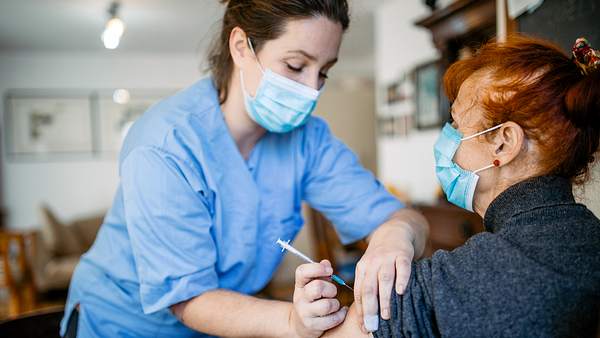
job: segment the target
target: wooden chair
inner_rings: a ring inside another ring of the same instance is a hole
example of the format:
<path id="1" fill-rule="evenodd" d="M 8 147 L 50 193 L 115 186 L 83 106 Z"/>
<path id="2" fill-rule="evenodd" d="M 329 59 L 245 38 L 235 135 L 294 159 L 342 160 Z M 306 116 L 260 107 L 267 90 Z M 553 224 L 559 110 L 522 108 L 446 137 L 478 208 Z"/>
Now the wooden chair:
<path id="1" fill-rule="evenodd" d="M 56 307 L 32 312 L 17 316 L 8 320 L 0 321 L 0 337 L 45 338 L 59 338 L 59 330 L 60 322 L 63 316 L 63 307 Z"/>
<path id="2" fill-rule="evenodd" d="M 8 296 L 8 316 L 13 317 L 33 310 L 36 305 L 36 289 L 32 270 L 31 259 L 35 254 L 35 248 L 34 246 L 36 233 L 32 232 L 27 232 L 19 233 L 2 231 L 0 234 L 0 255 L 2 262 L 0 266 L 0 287 L 6 288 Z"/>
<path id="3" fill-rule="evenodd" d="M 364 253 L 368 245 L 367 240 L 362 240 L 347 246 L 342 245 L 332 224 L 323 214 L 311 208 L 309 211 L 312 227 L 311 232 L 316 250 L 316 258 L 319 260 L 328 259 L 335 268 L 337 261 L 336 256 L 337 258 L 336 252 L 340 250 L 358 250 Z"/>

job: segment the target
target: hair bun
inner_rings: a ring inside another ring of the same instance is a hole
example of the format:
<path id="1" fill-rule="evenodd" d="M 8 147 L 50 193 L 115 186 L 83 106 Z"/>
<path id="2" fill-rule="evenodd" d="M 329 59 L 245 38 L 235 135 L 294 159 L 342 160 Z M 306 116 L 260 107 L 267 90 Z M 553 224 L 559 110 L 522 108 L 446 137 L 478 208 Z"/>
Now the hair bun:
<path id="1" fill-rule="evenodd" d="M 600 129 L 600 85 L 600 71 L 594 71 L 582 77 L 577 83 L 576 83 L 569 88 L 565 96 L 565 105 L 568 118 L 578 127 L 583 128 L 592 127 L 596 129 Z"/>
<path id="2" fill-rule="evenodd" d="M 568 117 L 577 127 L 584 128 L 592 127 L 596 129 L 600 129 L 600 89 L 598 85 L 600 82 L 600 52 L 593 49 L 587 39 L 580 37 L 576 41 L 572 48 L 572 59 L 583 76 L 574 84 L 569 88 L 565 96 L 565 106 Z"/>
<path id="3" fill-rule="evenodd" d="M 600 68 L 600 52 L 593 49 L 587 39 L 580 37 L 576 41 L 572 48 L 572 52 L 573 60 L 580 69 L 582 74 L 586 75 Z"/>

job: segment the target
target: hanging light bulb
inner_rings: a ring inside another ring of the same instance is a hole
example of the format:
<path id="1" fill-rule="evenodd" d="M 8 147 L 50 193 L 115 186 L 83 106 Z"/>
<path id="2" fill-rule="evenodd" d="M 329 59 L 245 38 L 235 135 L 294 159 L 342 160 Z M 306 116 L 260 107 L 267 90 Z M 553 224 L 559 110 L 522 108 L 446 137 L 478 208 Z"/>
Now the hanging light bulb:
<path id="1" fill-rule="evenodd" d="M 125 30 L 125 25 L 122 20 L 118 18 L 117 13 L 120 5 L 118 1 L 113 1 L 108 11 L 111 17 L 106 23 L 104 31 L 102 32 L 101 39 L 106 49 L 116 49 Z"/>
<path id="2" fill-rule="evenodd" d="M 128 90 L 124 89 L 116 89 L 113 93 L 113 101 L 118 104 L 124 105 L 128 103 L 130 100 L 130 94 Z"/>

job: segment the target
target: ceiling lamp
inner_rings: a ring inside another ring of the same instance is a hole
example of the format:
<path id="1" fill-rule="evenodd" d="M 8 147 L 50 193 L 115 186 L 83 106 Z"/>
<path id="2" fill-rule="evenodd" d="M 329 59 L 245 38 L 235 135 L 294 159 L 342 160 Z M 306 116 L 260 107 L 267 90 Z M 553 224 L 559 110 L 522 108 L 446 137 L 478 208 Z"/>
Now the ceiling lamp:
<path id="1" fill-rule="evenodd" d="M 110 18 L 107 22 L 101 36 L 101 39 L 106 49 L 116 49 L 125 30 L 125 26 L 123 22 L 117 15 L 120 5 L 119 1 L 113 1 L 110 6 L 108 11 Z"/>

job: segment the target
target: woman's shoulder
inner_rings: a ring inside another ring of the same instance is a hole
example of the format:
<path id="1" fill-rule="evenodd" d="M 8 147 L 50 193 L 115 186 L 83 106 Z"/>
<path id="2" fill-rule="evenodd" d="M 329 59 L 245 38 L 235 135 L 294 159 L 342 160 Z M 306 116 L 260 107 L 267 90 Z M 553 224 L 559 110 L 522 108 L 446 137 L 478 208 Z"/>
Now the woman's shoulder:
<path id="1" fill-rule="evenodd" d="M 142 147 L 152 147 L 168 152 L 174 147 L 187 147 L 187 143 L 200 143 L 202 139 L 210 137 L 209 133 L 216 128 L 215 116 L 220 110 L 214 87 L 211 78 L 204 78 L 191 86 L 161 100 L 153 105 L 133 124 L 124 140 L 121 152 L 121 160 L 134 149 Z"/>

